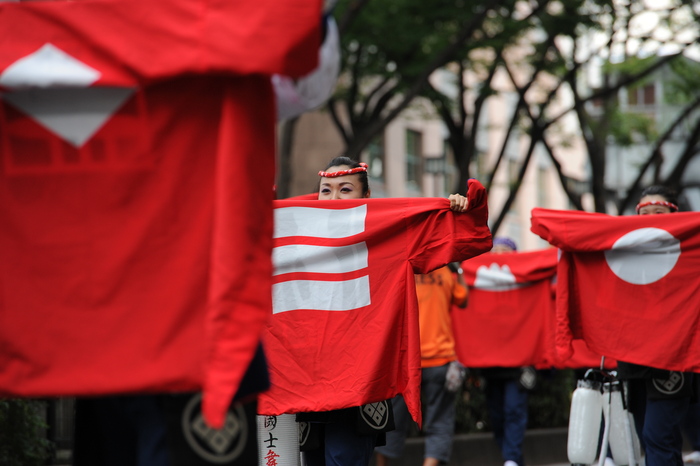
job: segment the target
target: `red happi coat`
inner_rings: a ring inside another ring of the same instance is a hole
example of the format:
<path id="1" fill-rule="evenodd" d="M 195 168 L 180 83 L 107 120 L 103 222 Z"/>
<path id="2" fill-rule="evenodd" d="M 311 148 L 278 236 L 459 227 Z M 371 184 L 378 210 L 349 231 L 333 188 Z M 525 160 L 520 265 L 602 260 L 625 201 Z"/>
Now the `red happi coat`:
<path id="1" fill-rule="evenodd" d="M 573 339 L 582 339 L 594 352 L 620 360 L 664 369 L 682 371 L 700 371 L 700 289 L 697 272 L 700 268 L 700 213 L 677 213 L 665 215 L 620 217 L 591 213 L 534 209 L 532 215 L 532 231 L 563 250 L 558 269 L 557 318 L 556 343 L 558 351 L 565 356 L 570 354 Z"/>
<path id="2" fill-rule="evenodd" d="M 147 1 L 47 2 L 0 3 L 0 289 L 0 394 L 27 396 L 60 396 L 204 389 L 204 413 L 212 424 L 219 425 L 254 352 L 271 305 L 272 191 L 274 167 L 275 107 L 269 74 L 302 75 L 314 68 L 318 55 L 320 3 L 307 1 L 148 0 Z"/>
<path id="3" fill-rule="evenodd" d="M 452 315 L 458 360 L 469 367 L 514 367 L 530 365 L 545 365 L 549 363 L 550 336 L 548 330 L 553 300 L 552 280 L 556 273 L 557 251 L 553 249 L 519 253 L 495 254 L 490 253 L 466 261 L 462 264 L 465 280 L 470 289 L 467 309 L 453 309 Z"/>
<path id="4" fill-rule="evenodd" d="M 590 351 L 583 342 L 577 342 L 575 352 L 562 359 L 555 350 L 555 299 L 558 252 L 554 247 L 543 250 L 502 254 L 487 254 L 465 261 L 462 265 L 465 279 L 471 290 L 467 309 L 453 308 L 452 317 L 459 361 L 470 367 L 514 367 L 531 365 L 540 368 L 574 368 L 599 367 L 602 358 Z M 608 360 L 605 367 L 614 367 L 614 361 Z"/>
<path id="5" fill-rule="evenodd" d="M 402 392 L 413 418 L 420 421 L 420 340 L 414 274 L 428 272 L 453 261 L 460 261 L 490 250 L 491 244 L 485 190 L 473 179 L 469 186 L 469 210 L 465 213 L 452 213 L 447 199 L 375 199 L 320 201 L 276 201 L 274 262 L 273 313 L 263 337 L 270 368 L 272 388 L 260 397 L 258 411 L 263 414 L 327 411 L 386 400 Z"/>

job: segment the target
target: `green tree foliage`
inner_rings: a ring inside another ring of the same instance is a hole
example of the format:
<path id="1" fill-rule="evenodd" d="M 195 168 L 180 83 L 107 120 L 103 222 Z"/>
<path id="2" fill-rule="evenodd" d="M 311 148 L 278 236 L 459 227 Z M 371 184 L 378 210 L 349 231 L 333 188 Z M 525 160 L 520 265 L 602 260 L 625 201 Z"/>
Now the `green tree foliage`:
<path id="1" fill-rule="evenodd" d="M 360 153 L 383 129 L 425 89 L 431 74 L 436 70 L 454 61 L 455 55 L 461 56 L 470 42 L 479 36 L 487 19 L 496 16 L 495 11 L 505 0 L 486 3 L 461 0 L 438 0 L 427 2 L 416 0 L 386 0 L 366 3 L 347 28 L 341 31 L 344 75 L 340 79 L 336 96 L 330 100 L 328 108 L 346 145 L 345 154 L 358 159 Z M 341 25 L 346 24 L 342 19 L 358 0 L 340 1 L 337 8 Z"/>
<path id="2" fill-rule="evenodd" d="M 700 86 L 700 63 L 683 60 L 676 60 L 670 63 L 670 67 L 673 73 L 673 77 L 669 80 L 664 97 L 664 101 L 670 104 L 683 104 L 692 101 L 697 97 Z"/>
<path id="3" fill-rule="evenodd" d="M 621 146 L 630 146 L 635 143 L 655 141 L 658 137 L 658 132 L 655 120 L 649 115 L 631 112 L 623 112 L 618 108 L 614 108 L 610 116 L 610 135 L 617 144 Z"/>
<path id="4" fill-rule="evenodd" d="M 568 423 L 571 397 L 576 385 L 576 379 L 573 370 L 554 370 L 542 372 L 537 386 L 530 395 L 528 399 L 528 428 L 567 427 Z"/>
<path id="5" fill-rule="evenodd" d="M 50 457 L 54 446 L 45 438 L 45 431 L 47 427 L 40 413 L 45 409 L 45 403 L 36 400 L 20 399 L 0 399 L 0 463 L 4 466 L 25 466 L 42 465 Z"/>
<path id="6" fill-rule="evenodd" d="M 669 126 L 685 125 L 690 135 L 686 152 L 664 182 L 679 181 L 684 167 L 695 152 L 696 117 L 693 110 L 698 108 L 698 72 L 674 59 L 694 45 L 698 37 L 698 9 L 692 0 L 671 0 L 653 8 L 643 0 L 498 0 L 489 3 L 460 0 L 437 0 L 429 3 L 416 0 L 341 0 L 336 10 L 342 29 L 343 71 L 336 95 L 327 106 L 346 145 L 344 153 L 355 158 L 402 111 L 417 97 L 430 99 L 449 132 L 448 140 L 461 174 L 457 187 L 463 186 L 478 155 L 484 150 L 476 142 L 485 101 L 502 91 L 491 85 L 497 73 L 506 74 L 519 98 L 509 117 L 495 163 L 487 168 L 487 182 L 493 179 L 512 137 L 522 137 L 522 128 L 527 128 L 525 149 L 508 185 L 510 193 L 491 225 L 495 234 L 514 200 L 536 148 L 541 147 L 557 169 L 563 190 L 575 207 L 582 208 L 580 191 L 572 191 L 573 184 L 562 170 L 562 150 L 571 138 L 562 137 L 560 121 L 572 114 L 580 126 L 577 136 L 583 140 L 590 164 L 589 191 L 593 196 L 596 211 L 606 211 L 611 193 L 605 186 L 608 143 L 611 139 L 628 145 L 642 138 L 648 143 L 661 142 L 649 155 L 649 163 L 639 167 L 641 172 L 660 159 L 666 128 L 657 128 L 647 119 L 625 114 L 618 101 L 621 90 L 644 84 L 668 64 L 679 80 L 673 84 L 675 101 L 686 106 L 678 114 L 683 121 L 669 121 Z M 431 83 L 430 76 L 437 70 L 453 72 L 452 90 Z M 600 69 L 602 82 L 594 88 L 583 79 L 592 67 Z M 626 188 L 630 196 L 635 194 L 637 183 Z M 621 209 L 627 201 L 617 199 Z M 562 95 L 568 96 L 562 109 Z M 465 72 L 473 78 L 466 83 Z"/>
<path id="7" fill-rule="evenodd" d="M 455 428 L 455 433 L 470 433 L 483 432 L 489 430 L 488 426 L 489 422 L 488 417 L 488 413 L 481 379 L 474 377 L 470 377 L 466 382 L 462 391 L 458 394 L 456 405 Z"/>

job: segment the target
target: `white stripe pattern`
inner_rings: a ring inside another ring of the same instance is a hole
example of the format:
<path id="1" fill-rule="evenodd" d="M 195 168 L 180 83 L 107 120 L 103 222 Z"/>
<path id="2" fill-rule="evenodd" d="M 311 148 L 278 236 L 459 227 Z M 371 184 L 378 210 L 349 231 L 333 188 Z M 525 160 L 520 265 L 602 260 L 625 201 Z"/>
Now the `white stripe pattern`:
<path id="1" fill-rule="evenodd" d="M 301 309 L 332 311 L 347 311 L 367 306 L 371 303 L 369 276 L 365 275 L 358 278 L 335 280 L 294 280 L 284 281 L 273 285 L 273 314 Z M 365 241 L 357 243 L 337 246 L 324 246 L 304 244 L 284 245 L 273 248 L 274 276 L 291 273 L 345 274 L 360 271 L 368 267 L 368 249 Z M 351 237 L 364 231 L 367 211 L 366 205 L 346 209 L 332 209 L 297 207 L 281 208 L 275 209 L 275 238 L 281 238 L 297 236 L 325 239 L 337 239 Z"/>
<path id="2" fill-rule="evenodd" d="M 345 209 L 328 209 L 299 207 L 277 208 L 274 214 L 274 238 L 282 238 L 294 236 L 304 236 L 328 239 L 346 238 L 360 233 L 365 230 L 365 222 L 367 211 L 366 205 Z"/>
<path id="3" fill-rule="evenodd" d="M 368 267 L 368 253 L 365 241 L 347 246 L 333 247 L 297 244 L 277 247 L 273 251 L 274 275 L 296 272 L 319 273 L 345 273 L 359 270 Z"/>
<path id="4" fill-rule="evenodd" d="M 294 280 L 273 285 L 273 314 L 301 309 L 332 311 L 347 311 L 366 306 L 371 304 L 369 289 L 369 276 L 364 276 L 356 279 L 341 281 Z"/>

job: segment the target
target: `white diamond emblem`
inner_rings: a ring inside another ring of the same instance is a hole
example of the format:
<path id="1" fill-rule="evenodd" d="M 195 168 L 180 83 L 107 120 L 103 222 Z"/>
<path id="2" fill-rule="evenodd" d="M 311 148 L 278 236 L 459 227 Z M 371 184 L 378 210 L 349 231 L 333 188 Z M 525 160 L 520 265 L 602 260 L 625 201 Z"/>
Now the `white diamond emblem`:
<path id="1" fill-rule="evenodd" d="M 98 87 L 80 89 L 70 88 L 54 89 L 32 89 L 3 94 L 2 99 L 27 114 L 40 124 L 75 147 L 79 148 L 87 142 L 107 121 L 134 92 L 134 88 Z"/>
<path id="2" fill-rule="evenodd" d="M 15 91 L 3 94 L 0 98 L 25 113 L 47 129 L 75 147 L 81 147 L 100 129 L 134 92 L 134 88 L 114 87 L 89 87 L 102 77 L 99 71 L 78 60 L 48 42 L 35 52 L 16 61 L 0 74 L 0 85 Z"/>
<path id="3" fill-rule="evenodd" d="M 88 87 L 102 77 L 100 72 L 64 52 L 51 44 L 47 43 L 35 52 L 16 61 L 0 74 L 0 84 L 11 89 L 24 89 L 32 87 L 46 88 L 51 87 Z"/>

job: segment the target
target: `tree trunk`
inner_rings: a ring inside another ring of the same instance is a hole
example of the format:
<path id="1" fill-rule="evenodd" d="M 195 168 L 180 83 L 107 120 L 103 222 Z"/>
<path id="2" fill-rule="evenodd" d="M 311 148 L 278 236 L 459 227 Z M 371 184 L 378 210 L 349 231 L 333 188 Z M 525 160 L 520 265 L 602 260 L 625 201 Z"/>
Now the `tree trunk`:
<path id="1" fill-rule="evenodd" d="M 281 199 L 289 197 L 291 192 L 291 181 L 293 177 L 293 165 L 291 161 L 293 153 L 294 138 L 296 126 L 299 118 L 298 116 L 282 122 L 282 132 L 280 144 L 278 167 L 278 179 L 276 189 L 276 198 Z"/>
<path id="2" fill-rule="evenodd" d="M 405 87 L 401 94 L 401 99 L 398 104 L 386 112 L 380 115 L 381 112 L 373 112 L 376 118 L 362 123 L 363 128 L 353 128 L 354 138 L 347 146 L 342 155 L 358 160 L 362 150 L 376 137 L 380 135 L 387 125 L 397 117 L 421 92 L 426 86 L 430 77 L 435 70 L 450 62 L 454 56 L 483 24 L 490 11 L 497 9 L 505 0 L 495 0 L 484 6 L 482 11 L 476 13 L 455 37 L 453 41 L 436 54 L 433 58 L 415 78 L 412 82 Z M 355 105 L 348 107 L 351 112 Z"/>
<path id="3" fill-rule="evenodd" d="M 455 141 L 451 144 L 455 158 L 457 162 L 459 173 L 457 184 L 454 189 L 453 193 L 457 193 L 466 195 L 467 185 L 470 175 L 469 166 L 474 154 L 469 154 L 469 149 L 470 145 L 465 135 L 461 137 L 454 137 Z"/>

